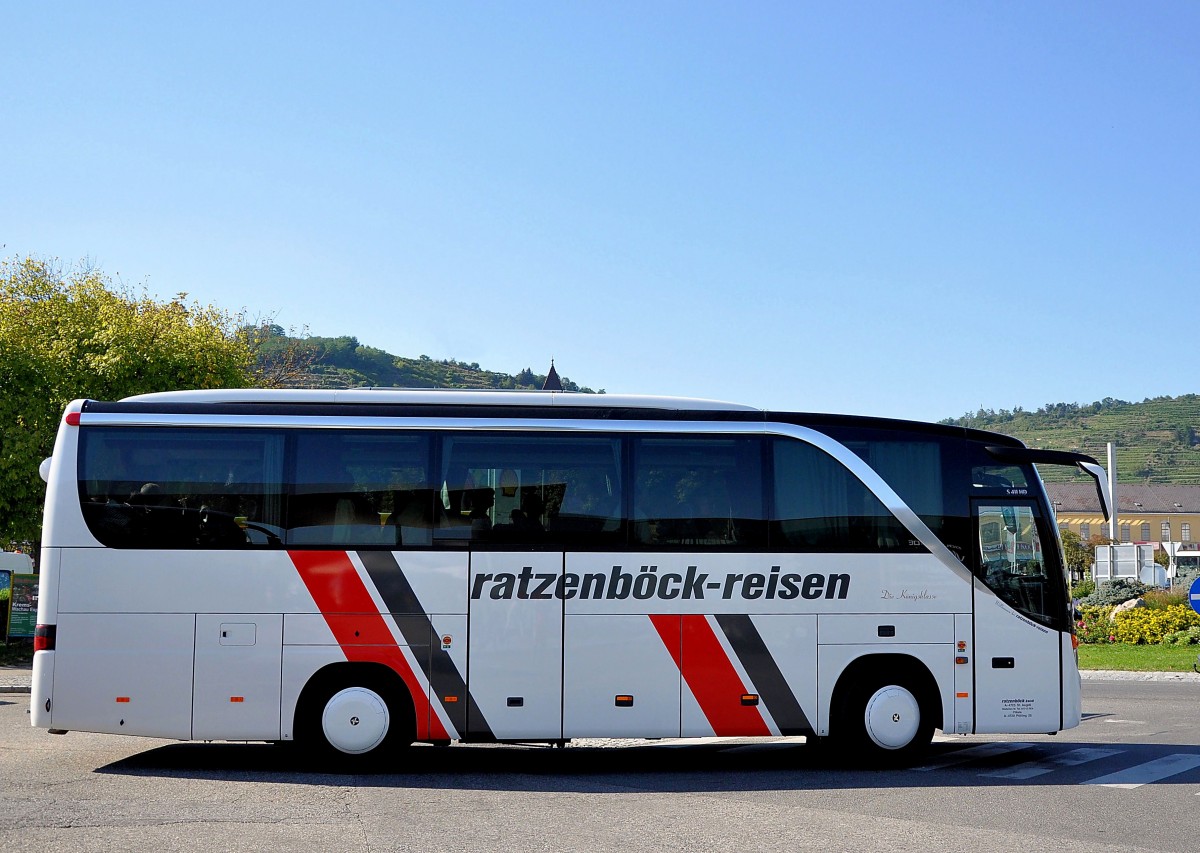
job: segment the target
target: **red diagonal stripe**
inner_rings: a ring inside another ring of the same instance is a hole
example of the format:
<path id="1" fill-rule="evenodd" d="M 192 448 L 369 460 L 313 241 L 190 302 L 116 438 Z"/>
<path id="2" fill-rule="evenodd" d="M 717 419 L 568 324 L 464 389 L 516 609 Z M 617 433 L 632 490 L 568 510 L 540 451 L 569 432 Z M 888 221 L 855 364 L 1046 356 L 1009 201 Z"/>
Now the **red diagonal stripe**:
<path id="1" fill-rule="evenodd" d="M 440 720 L 431 712 L 425 686 L 415 675 L 346 552 L 326 551 L 296 551 L 288 553 L 348 661 L 377 662 L 388 666 L 400 676 L 410 691 L 417 713 L 416 739 L 421 740 L 446 740 L 448 735 Z"/>
<path id="2" fill-rule="evenodd" d="M 771 732 L 757 706 L 741 705 L 741 697 L 748 691 L 718 639 L 707 618 L 702 615 L 683 615 L 682 620 L 682 675 L 717 736 L 769 736 Z"/>

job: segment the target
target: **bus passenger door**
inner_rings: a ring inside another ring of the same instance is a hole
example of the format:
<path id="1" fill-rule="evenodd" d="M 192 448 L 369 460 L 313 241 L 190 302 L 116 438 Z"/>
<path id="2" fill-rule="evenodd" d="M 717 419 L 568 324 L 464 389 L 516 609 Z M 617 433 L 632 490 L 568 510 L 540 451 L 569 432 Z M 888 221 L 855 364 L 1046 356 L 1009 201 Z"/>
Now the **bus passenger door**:
<path id="1" fill-rule="evenodd" d="M 470 734 L 488 732 L 499 740 L 559 740 L 562 736 L 563 607 L 555 592 L 563 570 L 563 552 L 474 552 L 470 562 L 468 689 L 475 704 L 469 711 L 467 726 Z"/>
<path id="2" fill-rule="evenodd" d="M 196 641 L 194 674 L 192 738 L 198 740 L 280 740 L 280 703 L 283 618 L 280 614 L 198 614 L 196 618 Z"/>
<path id="3" fill-rule="evenodd" d="M 1059 624 L 1065 617 L 1065 592 L 1056 554 L 1049 554 L 1043 549 L 1056 547 L 1034 501 L 991 498 L 972 502 L 980 564 L 974 583 L 975 663 L 975 732 L 980 733 L 1051 733 L 1062 728 L 1062 674 Z"/>

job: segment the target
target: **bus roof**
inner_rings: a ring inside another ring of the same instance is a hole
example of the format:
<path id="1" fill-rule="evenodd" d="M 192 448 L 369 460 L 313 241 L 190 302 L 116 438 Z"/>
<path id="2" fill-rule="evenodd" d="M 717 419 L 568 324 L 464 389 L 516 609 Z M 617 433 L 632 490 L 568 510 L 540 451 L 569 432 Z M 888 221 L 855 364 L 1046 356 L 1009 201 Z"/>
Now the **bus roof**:
<path id="1" fill-rule="evenodd" d="M 829 425 L 906 430 L 958 437 L 1023 448 L 1021 441 L 1001 434 L 950 425 L 848 414 L 783 412 L 735 403 L 708 399 L 667 396 L 587 393 L 580 392 L 361 387 L 344 389 L 219 389 L 158 392 L 127 397 L 115 403 L 87 400 L 82 403 L 83 412 L 124 412 L 199 413 L 201 406 L 223 415 L 276 414 L 285 409 L 291 414 L 344 414 L 346 410 L 358 409 L 357 414 L 366 414 L 366 407 L 378 407 L 375 413 L 391 416 L 411 416 L 418 412 L 433 417 L 446 417 L 460 407 L 476 408 L 481 416 L 518 418 L 527 413 L 543 417 L 555 409 L 561 418 L 639 419 L 643 418 L 730 421 L 768 420 L 806 425 L 819 429 Z"/>
<path id="2" fill-rule="evenodd" d="M 177 404 L 353 404 L 467 406 L 532 406 L 695 411 L 725 411 L 762 412 L 759 408 L 733 403 L 706 399 L 641 395 L 591 394 L 578 392 L 391 388 L 353 388 L 349 389 L 228 389 L 175 391 L 144 394 L 125 398 L 120 402 Z"/>

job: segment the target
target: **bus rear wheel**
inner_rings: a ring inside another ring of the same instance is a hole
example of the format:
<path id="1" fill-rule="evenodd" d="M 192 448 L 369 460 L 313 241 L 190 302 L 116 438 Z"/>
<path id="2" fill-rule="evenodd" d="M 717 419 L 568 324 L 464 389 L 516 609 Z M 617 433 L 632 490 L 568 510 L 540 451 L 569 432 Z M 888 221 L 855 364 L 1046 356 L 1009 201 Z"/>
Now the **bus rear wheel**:
<path id="1" fill-rule="evenodd" d="M 387 702 L 377 693 L 369 688 L 356 686 L 342 689 L 329 698 L 324 707 L 321 718 L 322 734 L 327 745 L 340 753 L 348 755 L 365 755 L 380 747 L 386 739 L 391 725 L 391 715 Z"/>
<path id="2" fill-rule="evenodd" d="M 399 691 L 382 680 L 346 677 L 323 679 L 306 691 L 297 726 L 297 745 L 312 762 L 342 770 L 364 770 L 380 767 L 380 760 L 412 742 L 415 735 L 411 709 Z"/>

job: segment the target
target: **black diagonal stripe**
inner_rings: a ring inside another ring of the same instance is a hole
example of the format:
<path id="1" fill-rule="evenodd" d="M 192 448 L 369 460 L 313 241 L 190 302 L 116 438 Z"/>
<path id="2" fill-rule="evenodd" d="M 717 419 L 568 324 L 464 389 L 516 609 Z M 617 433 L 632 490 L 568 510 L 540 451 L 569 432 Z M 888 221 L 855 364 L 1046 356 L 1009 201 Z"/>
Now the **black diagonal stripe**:
<path id="1" fill-rule="evenodd" d="M 782 735 L 805 735 L 813 733 L 813 729 L 791 688 L 749 616 L 742 614 L 725 614 L 716 616 L 717 621 L 746 672 L 750 677 L 761 699 L 779 728 Z"/>
<path id="2" fill-rule="evenodd" d="M 466 734 L 468 718 L 472 737 L 485 740 L 491 739 L 493 734 L 482 712 L 467 690 L 464 679 L 448 653 L 441 648 L 440 638 L 392 552 L 384 551 L 363 551 L 358 553 L 376 588 L 408 644 L 425 652 L 414 654 L 428 679 L 434 697 L 459 696 L 460 702 L 441 704 L 451 722 L 461 735 Z"/>

